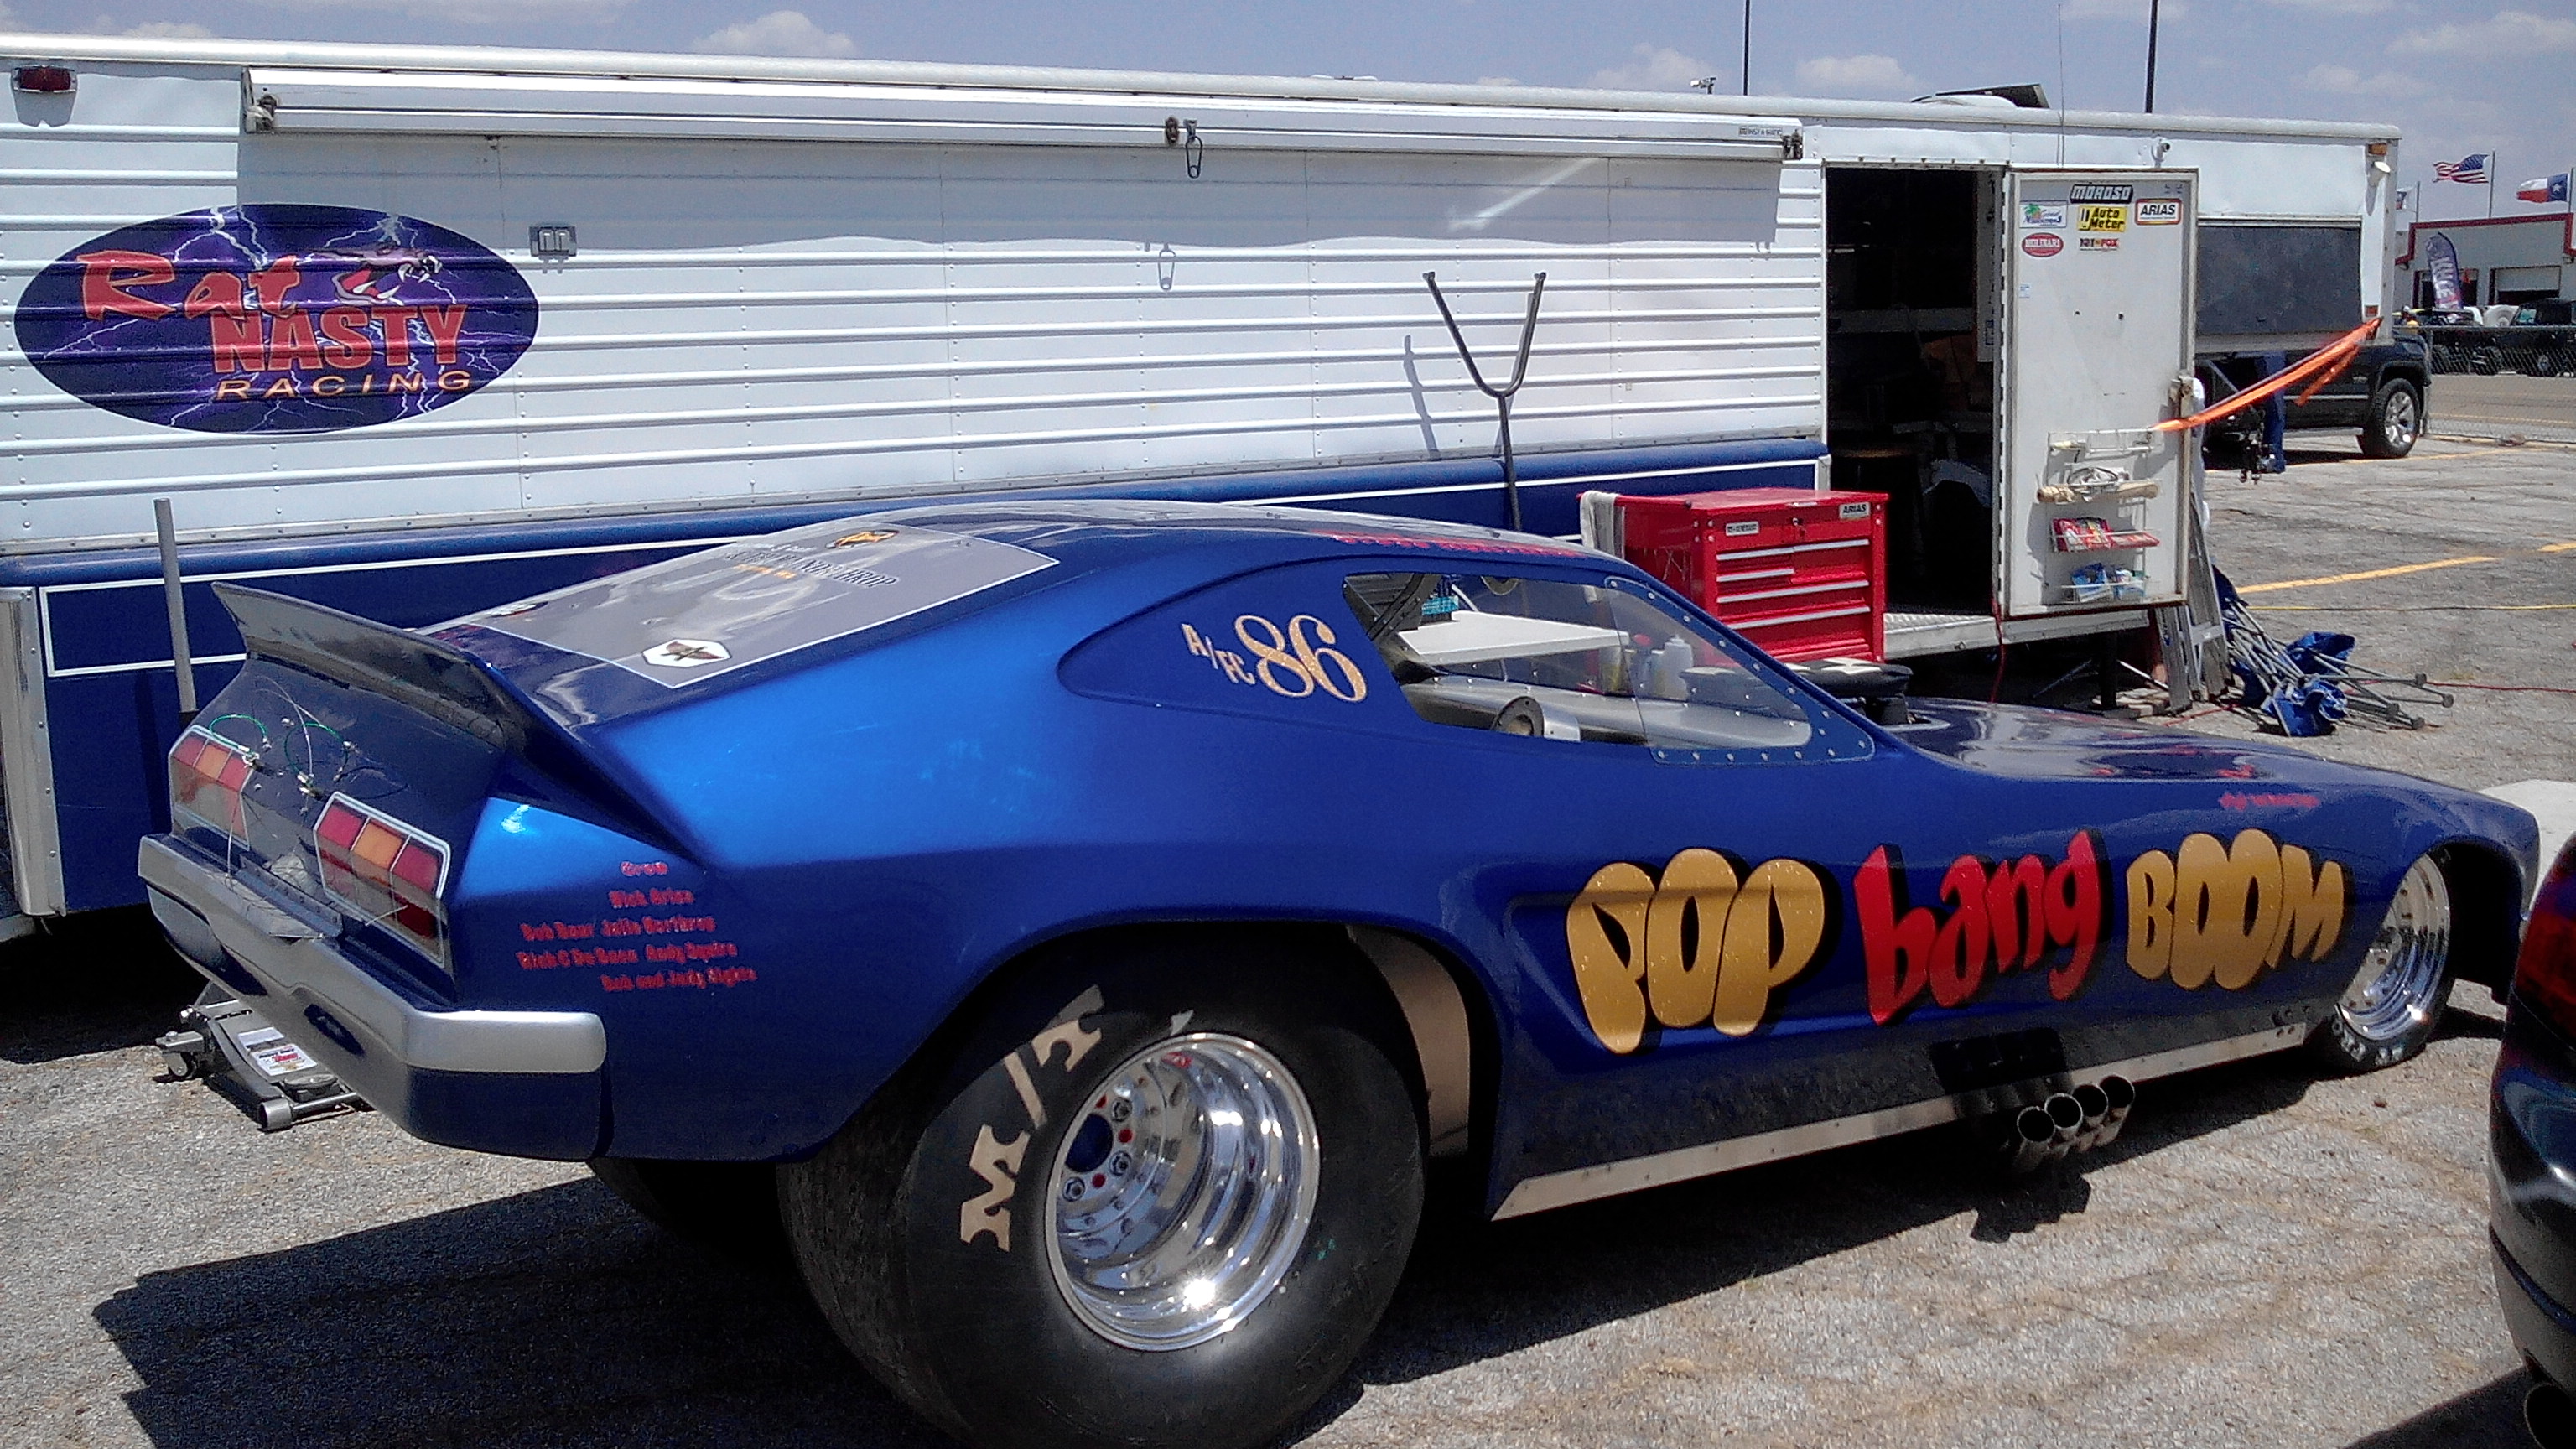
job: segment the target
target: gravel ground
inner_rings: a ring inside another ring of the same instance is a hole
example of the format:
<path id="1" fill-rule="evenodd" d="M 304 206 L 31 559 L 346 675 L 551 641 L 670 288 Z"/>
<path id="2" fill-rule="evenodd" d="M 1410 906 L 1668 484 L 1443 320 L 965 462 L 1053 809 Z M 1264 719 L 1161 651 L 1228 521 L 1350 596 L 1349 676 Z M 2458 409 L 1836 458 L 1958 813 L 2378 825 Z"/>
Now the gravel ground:
<path id="1" fill-rule="evenodd" d="M 1350 1377 L 1293 1436 L 1311 1445 L 2048 1445 L 2513 1446 L 2523 1380 L 2494 1304 L 2484 1241 L 2483 1111 L 2499 1013 L 2482 990 L 2464 989 L 2429 1052 L 2374 1078 L 2321 1081 L 2280 1057 L 2149 1084 L 2124 1137 L 2071 1168 L 2008 1187 L 1962 1165 L 1955 1138 L 1930 1133 L 1513 1222 L 1428 1235 L 1385 1326 Z M 264 1137 L 202 1089 L 155 1084 L 148 1040 L 190 989 L 133 922 L 108 919 L 0 955 L 0 1307 L 0 1444 L 112 1446 L 914 1445 L 941 1442 L 849 1365 L 789 1277 L 677 1246 L 634 1219 L 579 1168 L 469 1156 L 412 1143 L 374 1116 L 347 1116 Z M 2219 562 L 2241 583 L 2284 583 L 2466 556 L 2493 562 L 2260 593 L 2287 633 L 2330 625 L 2361 635 L 2364 661 L 2476 683 L 2576 688 L 2576 611 L 2381 611 L 2576 601 L 2576 553 L 2534 551 L 2576 537 L 2576 451 L 2428 446 L 2406 463 L 2367 462 L 2309 447 L 2284 478 L 2214 484 Z M 2317 749 L 2472 786 L 2576 775 L 2576 696 L 2467 690 L 2435 729 L 2342 732 Z M 2249 733 L 2220 713 L 2182 727 Z"/>

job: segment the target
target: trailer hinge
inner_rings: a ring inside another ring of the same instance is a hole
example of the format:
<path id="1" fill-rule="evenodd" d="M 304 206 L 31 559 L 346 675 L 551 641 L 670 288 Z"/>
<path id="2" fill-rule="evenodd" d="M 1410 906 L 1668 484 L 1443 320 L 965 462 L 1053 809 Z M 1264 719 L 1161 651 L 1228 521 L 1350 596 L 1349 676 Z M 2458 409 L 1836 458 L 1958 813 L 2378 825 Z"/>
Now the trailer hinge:
<path id="1" fill-rule="evenodd" d="M 273 94 L 263 93 L 248 100 L 245 109 L 245 130 L 250 133 L 267 133 L 275 131 L 278 100 Z"/>

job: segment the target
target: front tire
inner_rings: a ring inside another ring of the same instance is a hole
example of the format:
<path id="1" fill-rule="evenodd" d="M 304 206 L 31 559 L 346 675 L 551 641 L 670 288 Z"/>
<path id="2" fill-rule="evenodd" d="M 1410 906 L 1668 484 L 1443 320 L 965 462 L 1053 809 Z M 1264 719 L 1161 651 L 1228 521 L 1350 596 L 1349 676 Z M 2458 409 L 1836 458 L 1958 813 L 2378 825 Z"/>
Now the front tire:
<path id="1" fill-rule="evenodd" d="M 781 1171 L 782 1216 L 814 1298 L 843 1340 L 894 1390 L 941 1427 L 982 1446 L 1167 1446 L 1209 1449 L 1267 1441 L 1333 1385 L 1371 1333 L 1403 1270 L 1422 1207 L 1424 1142 L 1402 1025 L 1375 980 L 1319 939 L 1191 932 L 1123 937 L 1066 951 L 1033 972 L 988 1011 L 949 1064 L 888 1089 L 816 1158 Z"/>
<path id="2" fill-rule="evenodd" d="M 2404 876 L 2353 981 L 2335 1009 L 2310 1038 L 2310 1046 L 2329 1068 L 2344 1075 L 2370 1072 L 2397 1065 L 2422 1051 L 2440 1022 L 2454 976 L 2451 887 L 2439 862 L 2431 855 L 2419 858 Z"/>
<path id="3" fill-rule="evenodd" d="M 2544 347 L 2535 352 L 2522 369 L 2527 375 L 2538 378 L 2555 378 L 2565 367 L 2565 361 L 2559 353 L 2552 348 Z"/>
<path id="4" fill-rule="evenodd" d="M 2402 458 L 2410 453 L 2421 434 L 2424 418 L 2423 395 L 2413 382 L 2400 378 L 2385 380 L 2372 396 L 2369 411 L 2360 435 L 2361 450 L 2369 457 L 2389 459 Z"/>

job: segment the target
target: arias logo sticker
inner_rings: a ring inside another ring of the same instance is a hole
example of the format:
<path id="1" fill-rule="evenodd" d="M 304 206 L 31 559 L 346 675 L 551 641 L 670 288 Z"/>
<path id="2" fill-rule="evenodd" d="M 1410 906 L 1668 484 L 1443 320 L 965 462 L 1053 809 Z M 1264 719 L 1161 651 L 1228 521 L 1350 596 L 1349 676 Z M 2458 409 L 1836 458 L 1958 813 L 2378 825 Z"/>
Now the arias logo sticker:
<path id="1" fill-rule="evenodd" d="M 2057 255 L 2065 249 L 2065 239 L 2057 233 L 2041 231 L 2032 233 L 2023 237 L 2020 244 L 2023 251 L 2030 256 L 2042 258 Z"/>
<path id="2" fill-rule="evenodd" d="M 205 433 L 303 433 L 337 431 L 418 416 L 463 399 L 506 373 L 527 349 L 539 325 L 538 300 L 515 266 L 463 235 L 417 219 L 349 208 L 297 205 L 223 207 L 136 224 L 99 236 L 44 268 L 31 280 L 14 313 L 18 340 L 39 373 L 62 390 L 95 406 L 141 421 Z"/>

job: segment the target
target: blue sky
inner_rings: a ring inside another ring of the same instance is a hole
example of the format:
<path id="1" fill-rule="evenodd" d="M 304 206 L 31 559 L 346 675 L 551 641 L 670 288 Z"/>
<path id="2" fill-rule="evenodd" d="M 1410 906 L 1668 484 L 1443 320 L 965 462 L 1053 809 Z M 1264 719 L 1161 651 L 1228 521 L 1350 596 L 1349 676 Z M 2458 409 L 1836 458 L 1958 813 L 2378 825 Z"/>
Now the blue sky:
<path id="1" fill-rule="evenodd" d="M 962 0 L 894 6 L 831 0 L 165 0 L 6 0 L 13 29 L 753 53 L 1209 71 L 1676 89 L 1713 72 L 1732 90 L 1740 62 L 1741 0 L 1632 0 L 1615 6 L 1528 0 L 1192 0 L 1178 5 L 1116 0 Z M 2576 4 L 2559 0 L 2165 0 L 2158 109 L 2216 114 L 2386 120 L 2404 127 L 2406 183 L 2425 181 L 2433 161 L 2484 149 L 2498 154 L 2497 213 L 2536 210 L 2511 199 L 2514 182 L 2576 166 Z M 1899 98 L 1943 88 L 2037 81 L 2074 107 L 2136 109 L 2142 99 L 2147 0 L 1753 0 L 1753 81 L 1756 93 Z M 2485 190 L 2445 183 L 2423 188 L 2428 216 L 2484 214 Z"/>

